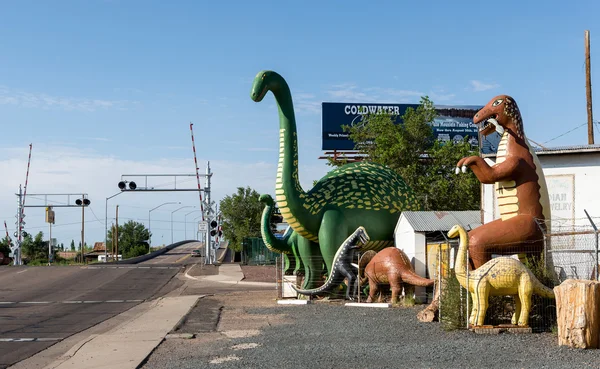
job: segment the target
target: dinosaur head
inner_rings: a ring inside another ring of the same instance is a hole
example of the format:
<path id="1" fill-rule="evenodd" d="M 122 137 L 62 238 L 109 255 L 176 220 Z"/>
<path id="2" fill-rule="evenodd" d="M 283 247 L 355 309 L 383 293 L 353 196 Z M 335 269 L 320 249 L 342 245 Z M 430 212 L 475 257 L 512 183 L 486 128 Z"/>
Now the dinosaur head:
<path id="1" fill-rule="evenodd" d="M 357 228 L 357 229 L 353 234 L 351 248 L 356 249 L 362 248 L 368 241 L 369 243 L 370 238 L 366 230 L 363 226 L 361 226 Z"/>
<path id="2" fill-rule="evenodd" d="M 477 112 L 473 119 L 474 124 L 482 125 L 479 131 L 482 135 L 486 136 L 496 131 L 502 135 L 506 130 L 511 131 L 521 137 L 522 137 L 522 121 L 518 106 L 513 98 L 507 95 L 499 95 L 490 100 L 487 105 Z"/>
<path id="3" fill-rule="evenodd" d="M 262 203 L 266 204 L 268 206 L 272 206 L 274 205 L 274 201 L 271 195 L 267 194 L 264 194 L 259 197 L 259 201 Z"/>
<path id="4" fill-rule="evenodd" d="M 258 73 L 255 77 L 253 82 L 251 91 L 250 95 L 252 99 L 256 102 L 260 102 L 264 97 L 268 91 L 276 87 L 275 83 L 280 81 L 281 79 L 280 75 L 273 71 L 263 70 Z"/>
<path id="5" fill-rule="evenodd" d="M 456 238 L 458 235 L 459 237 L 459 232 L 462 227 L 461 226 L 457 224 L 458 225 L 455 225 L 448 231 L 447 236 L 450 238 Z"/>

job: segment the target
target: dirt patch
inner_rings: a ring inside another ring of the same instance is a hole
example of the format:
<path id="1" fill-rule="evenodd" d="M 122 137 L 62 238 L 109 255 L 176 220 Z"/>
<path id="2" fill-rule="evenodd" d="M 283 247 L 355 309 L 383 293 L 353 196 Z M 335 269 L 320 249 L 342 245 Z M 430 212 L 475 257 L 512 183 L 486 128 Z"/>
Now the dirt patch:
<path id="1" fill-rule="evenodd" d="M 267 282 L 276 283 L 276 269 L 274 265 L 251 266 L 247 265 L 240 265 L 241 268 L 244 275 L 243 281 L 260 282 Z"/>

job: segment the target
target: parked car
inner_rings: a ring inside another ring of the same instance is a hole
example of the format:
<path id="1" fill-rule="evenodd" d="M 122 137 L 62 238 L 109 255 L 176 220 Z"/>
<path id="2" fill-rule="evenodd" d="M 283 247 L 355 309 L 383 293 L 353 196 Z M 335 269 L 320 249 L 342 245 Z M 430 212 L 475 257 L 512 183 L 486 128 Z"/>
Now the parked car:
<path id="1" fill-rule="evenodd" d="M 194 257 L 200 257 L 204 256 L 202 254 L 202 250 L 200 249 L 195 249 L 193 250 L 192 251 L 191 256 Z"/>

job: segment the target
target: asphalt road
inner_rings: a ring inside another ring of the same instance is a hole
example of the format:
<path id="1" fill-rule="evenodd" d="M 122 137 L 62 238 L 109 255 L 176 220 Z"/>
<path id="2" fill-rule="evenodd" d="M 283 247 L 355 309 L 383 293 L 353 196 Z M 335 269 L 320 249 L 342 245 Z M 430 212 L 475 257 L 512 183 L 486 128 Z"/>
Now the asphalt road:
<path id="1" fill-rule="evenodd" d="M 84 330 L 125 311 L 146 300 L 158 297 L 170 291 L 166 285 L 182 268 L 184 264 L 196 262 L 201 258 L 192 258 L 188 256 L 193 248 L 197 248 L 198 243 L 189 243 L 176 248 L 158 257 L 136 265 L 62 266 L 30 266 L 0 267 L 0 368 L 4 368 L 31 356 L 65 338 Z"/>

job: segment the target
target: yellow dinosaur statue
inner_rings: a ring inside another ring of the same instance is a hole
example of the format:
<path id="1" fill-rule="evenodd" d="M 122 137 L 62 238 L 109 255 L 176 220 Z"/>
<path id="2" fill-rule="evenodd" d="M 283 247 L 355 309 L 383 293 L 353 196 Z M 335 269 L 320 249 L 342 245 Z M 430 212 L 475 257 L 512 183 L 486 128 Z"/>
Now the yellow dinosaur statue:
<path id="1" fill-rule="evenodd" d="M 494 296 L 515 295 L 515 311 L 510 322 L 519 326 L 528 326 L 531 303 L 533 293 L 548 298 L 555 298 L 553 291 L 542 284 L 522 262 L 510 257 L 497 257 L 487 262 L 475 270 L 469 272 L 469 284 L 467 288 L 467 262 L 468 234 L 461 225 L 455 225 L 448 233 L 448 237 L 453 238 L 459 237 L 460 241 L 454 269 L 458 282 L 472 294 L 473 306 L 469 319 L 469 323 L 474 326 L 483 326 L 488 305 L 488 299 L 490 295 Z"/>

